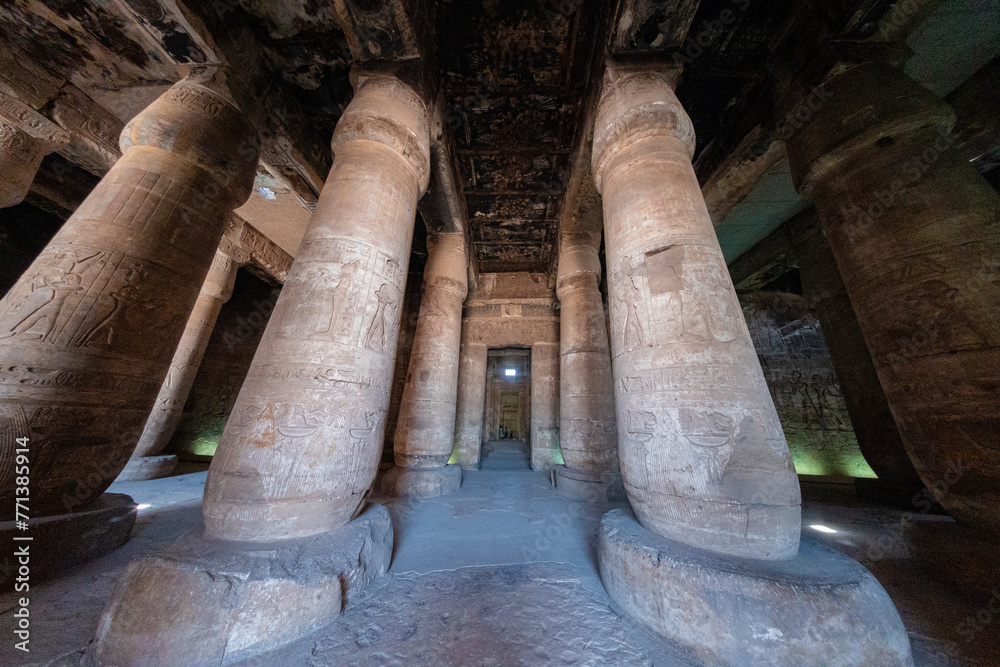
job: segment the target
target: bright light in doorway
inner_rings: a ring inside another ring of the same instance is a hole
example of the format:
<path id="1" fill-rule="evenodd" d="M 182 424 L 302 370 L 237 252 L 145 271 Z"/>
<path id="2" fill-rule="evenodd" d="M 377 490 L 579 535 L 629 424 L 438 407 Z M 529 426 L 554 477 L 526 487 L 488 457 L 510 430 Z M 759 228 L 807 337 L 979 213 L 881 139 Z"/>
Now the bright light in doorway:
<path id="1" fill-rule="evenodd" d="M 516 376 L 516 369 L 512 368 L 509 368 L 505 369 L 505 376 L 510 377 L 512 377 Z"/>
<path id="2" fill-rule="evenodd" d="M 837 533 L 838 531 L 834 529 L 824 525 L 818 524 L 809 525 L 810 528 L 819 532 L 826 533 Z"/>

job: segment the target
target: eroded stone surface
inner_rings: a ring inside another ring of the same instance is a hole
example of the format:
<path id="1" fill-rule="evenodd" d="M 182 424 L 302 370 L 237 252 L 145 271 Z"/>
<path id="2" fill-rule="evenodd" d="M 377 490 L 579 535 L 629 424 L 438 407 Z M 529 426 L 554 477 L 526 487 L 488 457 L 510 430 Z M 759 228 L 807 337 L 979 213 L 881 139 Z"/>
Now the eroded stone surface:
<path id="1" fill-rule="evenodd" d="M 15 549 L 29 547 L 29 575 L 21 582 L 37 582 L 58 574 L 73 566 L 93 560 L 117 549 L 129 540 L 136 520 L 137 505 L 129 495 L 118 493 L 104 493 L 95 501 L 70 513 L 29 519 L 27 529 L 18 528 L 15 521 L 0 522 L 0 539 Z M 17 570 L 8 560 L 0 571 L 4 587 L 12 589 Z M 30 542 L 16 542 L 14 537 L 31 537 Z"/>
<path id="2" fill-rule="evenodd" d="M 871 574 L 850 558 L 809 541 L 803 541 L 797 556 L 791 560 L 771 561 L 721 556 L 667 539 L 643 528 L 628 510 L 610 510 L 602 519 L 599 548 L 600 575 L 608 593 L 624 611 L 666 638 L 689 648 L 695 657 L 706 664 L 828 665 L 834 652 L 837 664 L 860 665 L 909 666 L 913 664 L 907 634 L 890 598 Z"/>
<path id="3" fill-rule="evenodd" d="M 467 292 L 467 274 L 464 234 L 437 234 L 428 240 L 428 261 L 424 271 L 423 292 L 394 441 L 394 458 L 396 467 L 430 470 L 443 468 L 449 462 L 454 444 L 461 336 L 462 304 Z M 435 477 L 390 471 L 392 481 L 382 487 L 388 491 L 418 493 L 425 490 L 435 496 L 457 488 L 453 483 L 456 471 L 460 485 L 461 469 L 456 467 L 444 477 L 438 476 L 439 483 L 427 485 Z"/>
<path id="4" fill-rule="evenodd" d="M 134 459 L 157 455 L 168 445 L 183 414 L 184 405 L 195 379 L 222 305 L 231 297 L 239 261 L 220 248 L 216 254 L 175 352 L 168 372 L 132 457 Z"/>
<path id="5" fill-rule="evenodd" d="M 228 664 L 294 640 L 330 622 L 365 586 L 388 570 L 394 539 L 389 511 L 376 504 L 367 508 L 359 517 L 333 532 L 285 542 L 249 543 L 214 540 L 197 531 L 178 540 L 162 553 L 132 563 L 116 585 L 99 623 L 94 650 L 87 653 L 90 664 L 129 664 L 214 665 Z M 147 611 L 156 608 L 158 622 L 150 624 Z"/>
<path id="6" fill-rule="evenodd" d="M 574 568 L 565 564 L 535 563 L 531 564 L 465 568 L 428 574 L 400 573 L 387 578 L 375 590 L 371 588 L 367 606 L 349 611 L 323 631 L 304 641 L 298 652 L 282 651 L 262 656 L 246 664 L 263 665 L 301 655 L 309 665 L 472 665 L 567 664 L 595 666 L 604 665 L 653 665 L 652 657 L 628 632 L 615 612 L 584 588 Z"/>
<path id="7" fill-rule="evenodd" d="M 1000 416 L 995 389 L 1000 383 L 1000 319 L 996 315 L 1000 298 L 996 241 L 1000 234 L 1000 196 L 974 169 L 949 133 L 955 120 L 952 112 L 940 99 L 901 72 L 881 63 L 839 67 L 824 84 L 830 98 L 788 143 L 789 159 L 797 186 L 813 198 L 897 426 L 917 472 L 945 508 L 959 521 L 1000 536 Z M 859 117 L 857 108 L 871 110 Z"/>
<path id="8" fill-rule="evenodd" d="M 557 290 L 560 301 L 560 449 L 566 468 L 599 476 L 605 474 L 616 477 L 619 469 L 617 433 L 610 352 L 605 324 L 605 311 L 598 285 L 602 271 L 595 240 L 581 235 L 564 234 L 560 251 Z"/>
<path id="9" fill-rule="evenodd" d="M 658 533 L 712 551 L 761 558 L 786 558 L 795 555 L 799 536 L 799 489 L 791 458 L 690 160 L 694 145 L 694 129 L 664 76 L 651 69 L 633 71 L 609 65 L 595 126 L 593 172 L 603 200 L 620 461 L 626 490 L 641 524 Z"/>
<path id="10" fill-rule="evenodd" d="M 329 531 L 351 519 L 371 489 L 378 466 L 417 202 L 428 182 L 429 136 L 425 103 L 404 83 L 392 76 L 371 76 L 360 81 L 358 91 L 338 123 L 332 142 L 336 159 L 287 280 L 278 299 L 219 446 L 207 483 L 204 506 L 207 533 L 225 539 L 285 539 Z"/>
<path id="11" fill-rule="evenodd" d="M 0 354 L 4 361 L 0 382 L 0 413 L 32 440 L 33 510 L 39 513 L 65 512 L 86 504 L 101 494 L 124 467 L 142 431 L 233 207 L 249 195 L 261 143 L 251 122 L 229 95 L 230 90 L 212 73 L 199 71 L 170 88 L 126 126 L 121 135 L 123 155 L 0 303 Z M 13 505 L 13 477 L 4 475 L 0 485 L 5 514 Z"/>

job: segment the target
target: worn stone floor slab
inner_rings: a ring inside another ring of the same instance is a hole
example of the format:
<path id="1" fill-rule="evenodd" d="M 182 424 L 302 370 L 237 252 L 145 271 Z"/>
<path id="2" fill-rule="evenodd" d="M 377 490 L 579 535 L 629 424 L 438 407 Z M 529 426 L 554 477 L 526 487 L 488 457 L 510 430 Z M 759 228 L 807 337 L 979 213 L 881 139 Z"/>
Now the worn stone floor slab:
<path id="1" fill-rule="evenodd" d="M 313 666 L 440 665 L 474 665 L 495 666 L 520 665 L 641 666 L 658 664 L 689 665 L 667 647 L 658 647 L 584 588 L 574 566 L 558 563 L 533 563 L 529 564 L 469 568 L 425 574 L 407 573 L 393 575 L 369 592 L 367 605 L 363 602 L 323 630 L 291 646 L 247 661 L 245 665 L 306 664 Z"/>

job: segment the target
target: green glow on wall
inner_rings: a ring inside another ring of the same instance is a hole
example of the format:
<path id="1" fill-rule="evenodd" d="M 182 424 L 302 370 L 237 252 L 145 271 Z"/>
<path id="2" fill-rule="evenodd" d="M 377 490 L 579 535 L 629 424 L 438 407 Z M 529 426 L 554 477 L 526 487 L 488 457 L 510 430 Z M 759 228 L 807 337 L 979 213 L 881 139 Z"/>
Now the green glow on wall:
<path id="1" fill-rule="evenodd" d="M 796 472 L 801 475 L 809 475 L 876 478 L 875 474 L 863 458 L 853 433 L 845 432 L 832 439 L 829 432 L 789 429 L 785 429 L 785 434 Z"/>
<path id="2" fill-rule="evenodd" d="M 217 435 L 210 437 L 198 437 L 185 448 L 193 454 L 201 456 L 214 456 L 217 449 L 219 436 Z"/>

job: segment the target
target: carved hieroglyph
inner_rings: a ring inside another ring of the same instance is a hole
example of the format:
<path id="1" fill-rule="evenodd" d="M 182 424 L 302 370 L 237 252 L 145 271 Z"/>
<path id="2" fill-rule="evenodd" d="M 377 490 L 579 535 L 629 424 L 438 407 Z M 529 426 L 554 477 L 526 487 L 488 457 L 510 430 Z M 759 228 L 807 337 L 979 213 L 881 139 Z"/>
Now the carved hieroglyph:
<path id="1" fill-rule="evenodd" d="M 601 270 L 597 247 L 584 241 L 572 243 L 565 236 L 559 255 L 559 265 L 556 291 L 561 303 L 560 314 L 560 443 L 562 455 L 567 468 L 589 473 L 613 473 L 618 471 L 617 432 L 611 363 L 603 303 L 598 286 Z"/>
<path id="2" fill-rule="evenodd" d="M 798 484 L 785 440 L 690 161 L 695 139 L 692 124 L 663 76 L 650 70 L 628 71 L 609 64 L 595 126 L 593 172 L 603 199 L 621 471 L 632 507 L 643 526 L 672 539 L 722 553 L 770 559 L 791 557 L 797 552 L 800 524 Z"/>
<path id="3" fill-rule="evenodd" d="M 98 497 L 123 468 L 135 446 L 155 400 L 232 209 L 250 194 L 260 141 L 242 113 L 221 94 L 207 87 L 215 84 L 197 74 L 176 84 L 126 126 L 120 141 L 124 154 L 0 303 L 0 412 L 23 411 L 33 451 L 32 512 L 69 511 Z M 1 493 L 5 513 L 13 511 L 12 487 L 4 486 Z"/>
<path id="4" fill-rule="evenodd" d="M 193 384 L 222 306 L 232 295 L 237 271 L 241 257 L 233 257 L 221 249 L 216 254 L 170 365 L 168 372 L 132 458 L 158 455 L 169 442 L 183 414 L 184 405 Z"/>
<path id="5" fill-rule="evenodd" d="M 70 135 L 29 106 L 8 94 L 0 92 L 0 208 L 16 205 L 23 200 L 32 183 L 44 156 L 70 141 Z"/>
<path id="6" fill-rule="evenodd" d="M 1000 278 L 1000 197 L 970 164 L 949 133 L 955 116 L 940 99 L 900 72 L 881 63 L 839 68 L 824 84 L 831 97 L 789 141 L 788 151 L 793 177 L 800 190 L 812 196 L 901 437 L 922 480 L 956 519 L 1000 536 L 1000 413 L 996 391 L 1000 383 Z"/>
<path id="7" fill-rule="evenodd" d="M 429 133 L 425 104 L 410 88 L 392 76 L 362 78 L 355 96 L 339 121 L 333 137 L 334 164 L 293 265 L 271 317 L 212 464 L 204 498 L 205 525 L 211 536 L 223 539 L 285 539 L 333 530 L 349 521 L 363 503 L 375 477 L 380 453 L 417 202 L 428 183 Z"/>
<path id="8" fill-rule="evenodd" d="M 462 305 L 467 293 L 467 273 L 464 235 L 460 233 L 432 235 L 428 241 L 428 259 L 424 272 L 423 292 L 394 441 L 395 466 L 414 468 L 436 468 L 446 465 L 451 455 L 454 439 L 462 321 Z"/>

